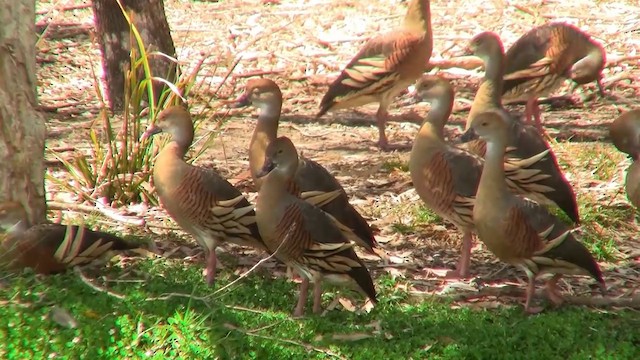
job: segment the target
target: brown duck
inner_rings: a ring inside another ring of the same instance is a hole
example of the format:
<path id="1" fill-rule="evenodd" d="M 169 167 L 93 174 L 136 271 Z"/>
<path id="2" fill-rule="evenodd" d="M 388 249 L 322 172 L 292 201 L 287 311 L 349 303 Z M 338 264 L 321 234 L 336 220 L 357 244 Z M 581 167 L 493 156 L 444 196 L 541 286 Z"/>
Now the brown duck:
<path id="1" fill-rule="evenodd" d="M 602 71 L 606 63 L 606 53 L 601 44 L 595 41 L 586 33 L 574 26 L 566 23 L 549 23 L 532 29 L 516 41 L 506 54 L 506 68 L 504 77 L 503 96 L 505 100 L 514 101 L 526 101 L 525 112 L 525 119 L 530 122 L 533 117 L 539 130 L 544 133 L 537 98 L 547 96 L 561 86 L 566 79 L 570 79 L 578 85 L 596 81 L 601 96 L 605 96 L 602 85 Z"/>
<path id="2" fill-rule="evenodd" d="M 155 123 L 148 128 L 142 138 L 146 138 L 161 132 L 170 133 L 171 139 L 158 154 L 153 169 L 153 178 L 156 190 L 164 208 L 179 226 L 194 237 L 198 243 L 205 251 L 207 258 L 207 282 L 212 285 L 215 280 L 217 259 L 214 248 L 225 242 L 265 249 L 256 224 L 254 208 L 236 188 L 214 171 L 189 164 L 183 159 L 194 138 L 194 127 L 189 112 L 181 106 L 173 106 L 164 110 L 159 114 Z"/>
<path id="3" fill-rule="evenodd" d="M 329 87 L 321 102 L 317 118 L 330 111 L 355 107 L 374 102 L 380 103 L 376 116 L 379 137 L 378 144 L 381 149 L 388 150 L 392 148 L 389 144 L 385 132 L 385 125 L 388 118 L 388 108 L 394 98 L 420 77 L 427 68 L 432 51 L 432 38 L 430 4 L 430 0 L 411 0 L 402 26 L 395 31 L 372 38 L 364 46 L 346 66 L 339 76 Z"/>
<path id="4" fill-rule="evenodd" d="M 52 224 L 48 223 L 30 226 L 27 220 L 27 215 L 22 205 L 16 202 L 5 202 L 0 205 L 0 227 L 7 231 L 4 235 L 0 234 L 0 267 L 16 270 L 31 268 L 36 272 L 42 274 L 50 274 L 62 272 L 75 266 L 85 265 L 99 259 L 108 258 L 114 251 L 138 248 L 137 245 L 129 243 L 117 236 L 103 232 L 90 230 L 83 226 Z"/>
<path id="5" fill-rule="evenodd" d="M 574 223 L 579 223 L 579 216 L 578 207 L 574 190 L 564 176 L 559 166 L 555 155 L 540 133 L 532 126 L 525 125 L 508 114 L 503 108 L 501 97 L 503 80 L 502 79 L 505 59 L 502 43 L 498 35 L 492 32 L 484 32 L 474 37 L 469 46 L 469 52 L 481 58 L 485 65 L 485 76 L 475 96 L 467 121 L 466 128 L 468 129 L 473 119 L 478 114 L 490 110 L 502 112 L 508 120 L 508 146 L 507 157 L 512 158 L 527 159 L 548 150 L 548 156 L 530 167 L 540 170 L 547 177 L 537 182 L 538 190 L 529 192 L 528 197 L 540 203 L 557 206 L 565 212 Z M 464 145 L 464 148 L 483 157 L 485 153 L 485 143 L 479 138 Z M 469 141 L 472 133 L 468 133 L 462 141 Z"/>
<path id="6" fill-rule="evenodd" d="M 313 311 L 317 314 L 321 309 L 321 281 L 324 277 L 331 282 L 353 284 L 375 304 L 376 292 L 370 275 L 366 267 L 353 250 L 353 243 L 347 239 L 327 213 L 292 194 L 289 190 L 289 182 L 293 181 L 299 163 L 297 152 L 292 142 L 287 137 L 280 137 L 270 143 L 266 151 L 266 155 L 262 171 L 257 175 L 264 178 L 258 197 L 256 207 L 256 219 L 261 234 L 270 252 L 284 263 L 295 268 L 306 278 L 314 282 Z M 303 315 L 306 301 L 309 281 L 303 281 L 300 287 L 300 295 L 294 311 L 294 317 Z"/>
<path id="7" fill-rule="evenodd" d="M 441 216 L 454 224 L 462 234 L 461 256 L 455 271 L 446 274 L 450 277 L 467 277 L 469 273 L 470 252 L 472 245 L 472 233 L 474 229 L 472 215 L 474 201 L 484 162 L 483 158 L 465 150 L 446 143 L 444 137 L 444 127 L 451 113 L 454 97 L 453 87 L 446 79 L 436 76 L 423 76 L 417 83 L 415 94 L 416 99 L 431 102 L 431 108 L 415 139 L 411 153 L 409 165 L 410 172 L 415 189 L 427 206 Z M 541 187 L 536 184 L 547 177 L 538 170 L 527 168 L 546 155 L 546 151 L 529 159 L 517 161 L 510 160 L 505 164 L 510 191 L 525 194 L 538 191 Z"/>
<path id="8" fill-rule="evenodd" d="M 627 170 L 625 182 L 625 189 L 629 200 L 635 207 L 640 209 L 640 110 L 633 110 L 625 113 L 620 116 L 610 124 L 610 136 L 616 148 L 630 156 L 633 162 Z"/>
<path id="9" fill-rule="evenodd" d="M 476 196 L 473 218 L 479 238 L 500 260 L 522 268 L 529 278 L 525 308 L 528 313 L 538 312 L 542 309 L 532 307 L 531 302 L 535 289 L 535 279 L 542 274 L 549 273 L 554 275 L 546 284 L 547 295 L 554 304 L 559 305 L 563 300 L 556 283 L 564 275 L 585 275 L 593 277 L 599 284 L 602 292 L 607 291 L 599 266 L 585 246 L 578 241 L 572 233 L 571 229 L 540 205 L 511 193 L 507 187 L 503 162 L 508 142 L 509 119 L 501 111 L 490 111 L 476 115 L 468 131 L 473 131 L 487 142 L 487 150 L 484 167 Z"/>
<path id="10" fill-rule="evenodd" d="M 296 173 L 293 181 L 289 183 L 290 191 L 294 194 L 321 208 L 326 212 L 330 214 L 343 225 L 352 230 L 354 236 L 350 236 L 356 243 L 372 253 L 377 246 L 376 240 L 368 223 L 349 202 L 349 198 L 340 183 L 321 165 L 310 159 L 300 156 Z M 234 108 L 252 105 L 260 110 L 257 123 L 249 147 L 249 161 L 250 171 L 255 184 L 259 190 L 264 180 L 256 175 L 261 172 L 265 159 L 266 147 L 276 139 L 283 100 L 281 90 L 274 81 L 262 78 L 256 78 L 248 81 L 244 92 L 231 104 Z"/>

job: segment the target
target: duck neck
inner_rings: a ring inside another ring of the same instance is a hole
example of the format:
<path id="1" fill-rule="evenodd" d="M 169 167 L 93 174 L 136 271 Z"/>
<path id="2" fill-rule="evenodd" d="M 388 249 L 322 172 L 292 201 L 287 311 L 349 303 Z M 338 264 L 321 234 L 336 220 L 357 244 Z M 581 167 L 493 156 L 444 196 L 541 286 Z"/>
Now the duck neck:
<path id="1" fill-rule="evenodd" d="M 407 11 L 404 21 L 403 27 L 408 30 L 422 32 L 427 33 L 431 33 L 430 4 L 430 0 L 412 0 L 409 5 Z"/>
<path id="2" fill-rule="evenodd" d="M 263 165 L 267 146 L 276 139 L 277 135 L 278 125 L 281 112 L 282 101 L 265 104 L 259 107 L 260 111 L 255 129 L 252 136 L 249 149 L 249 155 L 250 171 L 255 181 L 256 179 L 255 175 L 261 170 Z"/>
<path id="3" fill-rule="evenodd" d="M 291 175 L 283 173 L 277 170 L 275 170 L 270 173 L 261 179 L 262 184 L 259 191 L 256 206 L 256 214 L 266 217 L 275 216 L 277 217 L 276 210 L 277 210 L 273 205 L 280 202 L 285 198 L 291 195 L 288 190 L 288 185 L 291 180 Z"/>
<path id="4" fill-rule="evenodd" d="M 504 53 L 499 48 L 493 53 L 484 57 L 485 74 L 484 79 L 477 92 L 474 98 L 467 122 L 466 130 L 468 129 L 472 120 L 478 114 L 488 110 L 493 110 L 502 108 L 501 95 L 502 94 L 504 70 Z"/>
<path id="5" fill-rule="evenodd" d="M 502 139 L 493 139 L 490 141 L 486 141 L 486 150 L 484 168 L 480 180 L 476 198 L 480 202 L 493 201 L 496 199 L 503 198 L 504 193 L 508 192 L 507 187 L 504 170 L 504 158 L 506 146 L 506 142 L 503 137 Z"/>
<path id="6" fill-rule="evenodd" d="M 182 127 L 172 130 L 171 135 L 172 136 L 171 140 L 163 150 L 167 149 L 174 153 L 178 157 L 181 159 L 185 156 L 194 139 L 194 130 L 192 125 L 188 126 Z"/>
<path id="7" fill-rule="evenodd" d="M 431 108 L 422 125 L 419 132 L 417 141 L 421 138 L 428 138 L 432 140 L 444 141 L 444 127 L 451 114 L 453 105 L 453 99 L 452 94 L 446 94 L 440 96 L 438 99 L 431 102 Z"/>

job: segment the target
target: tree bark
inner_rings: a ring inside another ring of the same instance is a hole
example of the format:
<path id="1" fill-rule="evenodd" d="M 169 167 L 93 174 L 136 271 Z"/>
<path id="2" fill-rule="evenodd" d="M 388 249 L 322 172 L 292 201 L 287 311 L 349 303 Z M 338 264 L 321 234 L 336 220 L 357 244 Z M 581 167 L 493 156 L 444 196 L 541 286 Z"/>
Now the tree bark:
<path id="1" fill-rule="evenodd" d="M 35 38 L 35 0 L 0 0 L 0 74 L 0 201 L 17 201 L 23 204 L 28 213 L 30 223 L 38 223 L 45 220 L 46 208 L 44 182 L 44 156 L 45 126 L 44 119 L 37 111 Z"/>
<path id="2" fill-rule="evenodd" d="M 103 65 L 107 87 L 109 103 L 113 111 L 122 111 L 124 103 L 125 73 L 130 67 L 130 56 L 131 45 L 130 28 L 116 0 L 93 0 L 92 3 L 97 31 L 103 58 Z M 120 0 L 127 13 L 140 33 L 146 49 L 159 51 L 175 58 L 175 49 L 166 18 L 162 0 Z M 172 83 L 176 81 L 176 67 L 174 63 L 163 57 L 154 56 L 150 58 L 150 65 L 153 76 L 163 77 Z M 156 101 L 166 85 L 156 81 L 153 86 Z"/>

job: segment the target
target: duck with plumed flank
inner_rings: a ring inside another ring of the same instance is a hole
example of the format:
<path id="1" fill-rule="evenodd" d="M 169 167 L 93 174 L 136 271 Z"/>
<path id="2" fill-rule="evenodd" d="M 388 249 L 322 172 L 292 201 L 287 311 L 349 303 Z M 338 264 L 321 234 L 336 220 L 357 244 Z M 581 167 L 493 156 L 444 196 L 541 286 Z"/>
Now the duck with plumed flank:
<path id="1" fill-rule="evenodd" d="M 5 202 L 0 204 L 0 229 L 4 229 L 5 233 L 0 233 L 0 269 L 19 270 L 30 268 L 36 272 L 44 275 L 59 273 L 76 266 L 86 265 L 95 261 L 109 258 L 116 251 L 135 249 L 140 246 L 130 243 L 119 237 L 108 233 L 90 230 L 83 226 L 44 223 L 31 226 L 27 219 L 27 214 L 22 204 L 15 202 Z"/>
<path id="2" fill-rule="evenodd" d="M 629 111 L 621 115 L 612 122 L 609 128 L 610 136 L 615 147 L 620 151 L 629 155 L 633 162 L 628 168 L 625 183 L 625 188 L 628 199 L 636 208 L 640 209 L 640 109 Z"/>
<path id="3" fill-rule="evenodd" d="M 574 237 L 571 229 L 540 205 L 511 193 L 507 187 L 503 161 L 508 142 L 509 119 L 501 111 L 489 111 L 477 115 L 472 121 L 468 130 L 474 132 L 486 141 L 487 145 L 485 163 L 478 188 L 473 214 L 473 219 L 479 238 L 500 260 L 522 268 L 529 278 L 525 307 L 527 313 L 536 313 L 543 310 L 532 306 L 531 301 L 535 291 L 535 279 L 542 274 L 554 274 L 546 283 L 547 297 L 558 306 L 564 301 L 556 284 L 562 275 L 584 275 L 593 277 L 598 283 L 603 294 L 607 291 L 599 266 L 585 246 Z"/>
<path id="4" fill-rule="evenodd" d="M 563 210 L 574 223 L 579 224 L 579 215 L 575 192 L 560 168 L 555 155 L 549 145 L 535 127 L 524 124 L 507 113 L 503 107 L 501 98 L 505 57 L 502 43 L 498 35 L 492 32 L 484 32 L 475 36 L 470 43 L 468 52 L 483 59 L 485 67 L 485 76 L 474 98 L 466 125 L 467 130 L 477 114 L 490 110 L 501 112 L 508 121 L 508 144 L 506 156 L 510 158 L 527 159 L 548 150 L 548 155 L 540 161 L 530 166 L 538 170 L 547 177 L 537 182 L 538 193 L 545 196 L 536 196 L 532 191 L 527 197 L 546 205 L 554 205 Z M 464 148 L 481 156 L 485 156 L 485 143 L 480 139 L 471 140 L 471 133 L 469 132 L 462 138 L 469 143 L 463 145 Z"/>
<path id="5" fill-rule="evenodd" d="M 185 162 L 184 157 L 193 141 L 194 129 L 190 114 L 186 109 L 180 106 L 171 106 L 161 112 L 158 116 L 155 123 L 150 126 L 142 136 L 146 138 L 162 132 L 170 134 L 171 139 L 158 154 L 153 167 L 153 178 L 156 190 L 165 210 L 181 228 L 194 237 L 200 246 L 204 249 L 207 260 L 207 282 L 212 286 L 215 280 L 217 259 L 215 251 L 216 247 L 225 242 L 266 250 L 256 225 L 254 208 L 239 190 L 213 170 L 194 166 Z"/>
<path id="6" fill-rule="evenodd" d="M 562 85 L 567 78 L 575 82 L 576 86 L 596 81 L 600 95 L 604 97 L 604 92 L 601 82 L 603 69 L 606 63 L 606 53 L 601 44 L 593 40 L 589 35 L 573 25 L 566 23 L 557 22 L 535 27 L 518 39 L 509 49 L 506 53 L 506 68 L 504 77 L 503 96 L 505 100 L 513 101 L 526 100 L 525 111 L 525 118 L 529 123 L 533 117 L 536 125 L 541 134 L 545 131 L 542 125 L 540 111 L 537 101 L 538 97 L 547 96 Z"/>
<path id="7" fill-rule="evenodd" d="M 313 300 L 313 312 L 318 314 L 321 310 L 322 278 L 341 284 L 354 285 L 375 304 L 376 300 L 376 291 L 368 270 L 353 250 L 353 243 L 347 239 L 327 213 L 292 194 L 289 190 L 289 182 L 293 181 L 299 163 L 297 151 L 291 140 L 285 137 L 280 137 L 270 143 L 267 148 L 263 167 L 257 175 L 263 182 L 258 195 L 256 207 L 256 219 L 261 236 L 271 253 L 282 262 L 295 268 L 304 277 L 314 283 Z M 303 315 L 307 297 L 309 281 L 303 281 L 300 286 L 300 293 L 293 315 L 298 317 Z"/>
<path id="8" fill-rule="evenodd" d="M 438 76 L 425 75 L 418 82 L 415 89 L 414 98 L 419 101 L 423 100 L 431 103 L 431 107 L 415 139 L 410 157 L 409 168 L 413 184 L 417 192 L 426 205 L 440 216 L 453 223 L 462 234 L 461 254 L 455 271 L 449 272 L 446 277 L 468 277 L 472 240 L 473 224 L 472 213 L 475 196 L 484 162 L 483 158 L 447 143 L 444 138 L 444 127 L 452 111 L 454 98 L 454 90 L 448 80 Z M 509 158 L 506 164 L 508 185 L 511 191 L 522 194 L 535 193 L 541 188 L 535 185 L 545 177 L 539 170 L 527 168 L 547 155 L 546 151 L 531 158 L 517 161 Z"/>
<path id="9" fill-rule="evenodd" d="M 290 184 L 292 194 L 299 196 L 312 204 L 320 207 L 353 232 L 352 240 L 372 254 L 378 254 L 373 250 L 378 246 L 373 233 L 368 223 L 350 203 L 346 192 L 334 176 L 320 164 L 301 155 L 294 179 Z M 249 163 L 251 175 L 258 190 L 260 189 L 263 179 L 257 176 L 263 165 L 267 146 L 276 139 L 282 106 L 282 93 L 278 85 L 273 80 L 262 78 L 254 78 L 247 82 L 244 93 L 228 105 L 236 108 L 247 106 L 254 106 L 260 110 L 258 120 L 249 145 Z M 382 250 L 378 252 L 384 256 Z"/>
<path id="10" fill-rule="evenodd" d="M 430 0 L 411 0 L 402 26 L 395 31 L 377 36 L 369 40 L 360 51 L 346 66 L 335 81 L 330 85 L 321 102 L 319 111 L 316 117 L 319 118 L 327 112 L 361 106 L 373 102 L 379 103 L 376 119 L 379 132 L 378 146 L 383 150 L 389 150 L 402 147 L 389 145 L 385 132 L 385 125 L 389 116 L 387 110 L 393 99 L 414 82 L 427 70 L 432 51 L 433 40 L 431 25 Z"/>

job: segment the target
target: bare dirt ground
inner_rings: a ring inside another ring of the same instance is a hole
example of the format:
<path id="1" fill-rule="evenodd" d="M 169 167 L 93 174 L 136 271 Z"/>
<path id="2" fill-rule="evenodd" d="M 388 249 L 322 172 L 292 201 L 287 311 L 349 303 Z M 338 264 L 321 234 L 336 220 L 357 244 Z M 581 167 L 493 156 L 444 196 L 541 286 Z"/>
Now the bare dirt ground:
<path id="1" fill-rule="evenodd" d="M 395 258 L 390 266 L 384 266 L 372 258 L 370 263 L 374 271 L 411 279 L 411 285 L 417 293 L 438 291 L 448 284 L 441 276 L 444 268 L 452 268 L 457 258 L 458 233 L 447 223 L 421 223 L 414 218 L 421 201 L 413 191 L 408 172 L 401 169 L 408 159 L 408 152 L 381 153 L 373 146 L 378 133 L 373 123 L 376 105 L 328 114 L 320 124 L 313 119 L 320 100 L 327 86 L 369 37 L 392 29 L 399 24 L 406 9 L 406 1 L 390 0 L 348 1 L 329 0 L 295 1 L 236 0 L 212 2 L 166 0 L 165 6 L 178 56 L 187 73 L 203 56 L 207 56 L 191 104 L 195 113 L 202 112 L 212 118 L 200 128 L 200 135 L 218 129 L 217 120 L 228 115 L 215 145 L 199 163 L 203 166 L 213 166 L 253 197 L 253 190 L 247 178 L 247 148 L 255 120 L 255 110 L 224 110 L 217 101 L 238 96 L 247 77 L 258 74 L 277 80 L 285 97 L 280 134 L 290 136 L 301 152 L 328 167 L 342 183 L 354 203 L 379 231 L 378 240 Z M 432 62 L 441 63 L 461 52 L 473 35 L 488 29 L 501 35 L 506 48 L 531 27 L 555 20 L 566 20 L 580 27 L 602 43 L 607 51 L 608 65 L 604 72 L 605 86 L 618 100 L 594 96 L 595 85 L 591 84 L 573 94 L 574 103 L 561 102 L 543 106 L 543 117 L 549 133 L 561 141 L 553 147 L 586 209 L 591 206 L 628 206 L 620 189 L 628 161 L 606 142 L 606 125 L 622 112 L 637 106 L 640 50 L 640 7 L 633 1 L 603 1 L 581 0 L 567 1 L 497 0 L 491 1 L 433 0 L 432 7 L 434 48 Z M 88 4 L 80 0 L 57 1 L 37 1 L 37 23 L 45 30 L 37 45 L 39 93 L 49 130 L 47 146 L 53 149 L 79 151 L 86 149 L 83 144 L 100 108 L 92 73 L 101 74 L 100 52 L 91 35 L 93 18 L 89 8 L 61 11 L 65 7 Z M 602 264 L 614 295 L 631 295 L 637 286 L 640 271 L 636 224 L 630 222 L 628 226 L 603 230 L 616 244 L 615 261 Z M 410 144 L 429 105 L 403 106 L 402 96 L 391 109 L 393 120 L 387 126 L 389 141 Z M 437 72 L 453 81 L 457 89 L 456 109 L 463 109 L 471 103 L 482 69 L 447 68 Z M 479 245 L 474 251 L 471 271 L 487 281 L 502 279 L 517 283 L 522 274 L 510 268 L 496 274 L 503 265 Z M 593 153 L 618 165 L 608 179 L 595 178 Z M 564 284 L 565 290 L 573 294 L 589 292 L 588 279 L 572 279 Z M 467 113 L 456 110 L 448 128 L 450 137 L 456 137 Z M 397 232 L 398 224 L 407 226 L 409 231 Z M 151 210 L 149 214 L 162 218 L 163 212 Z M 218 97 L 210 101 L 212 95 L 220 85 Z M 49 184 L 48 190 L 56 197 L 56 189 Z M 566 86 L 557 94 L 569 94 Z M 229 71 L 232 77 L 222 82 Z M 58 171 L 54 163 L 49 171 Z"/>

